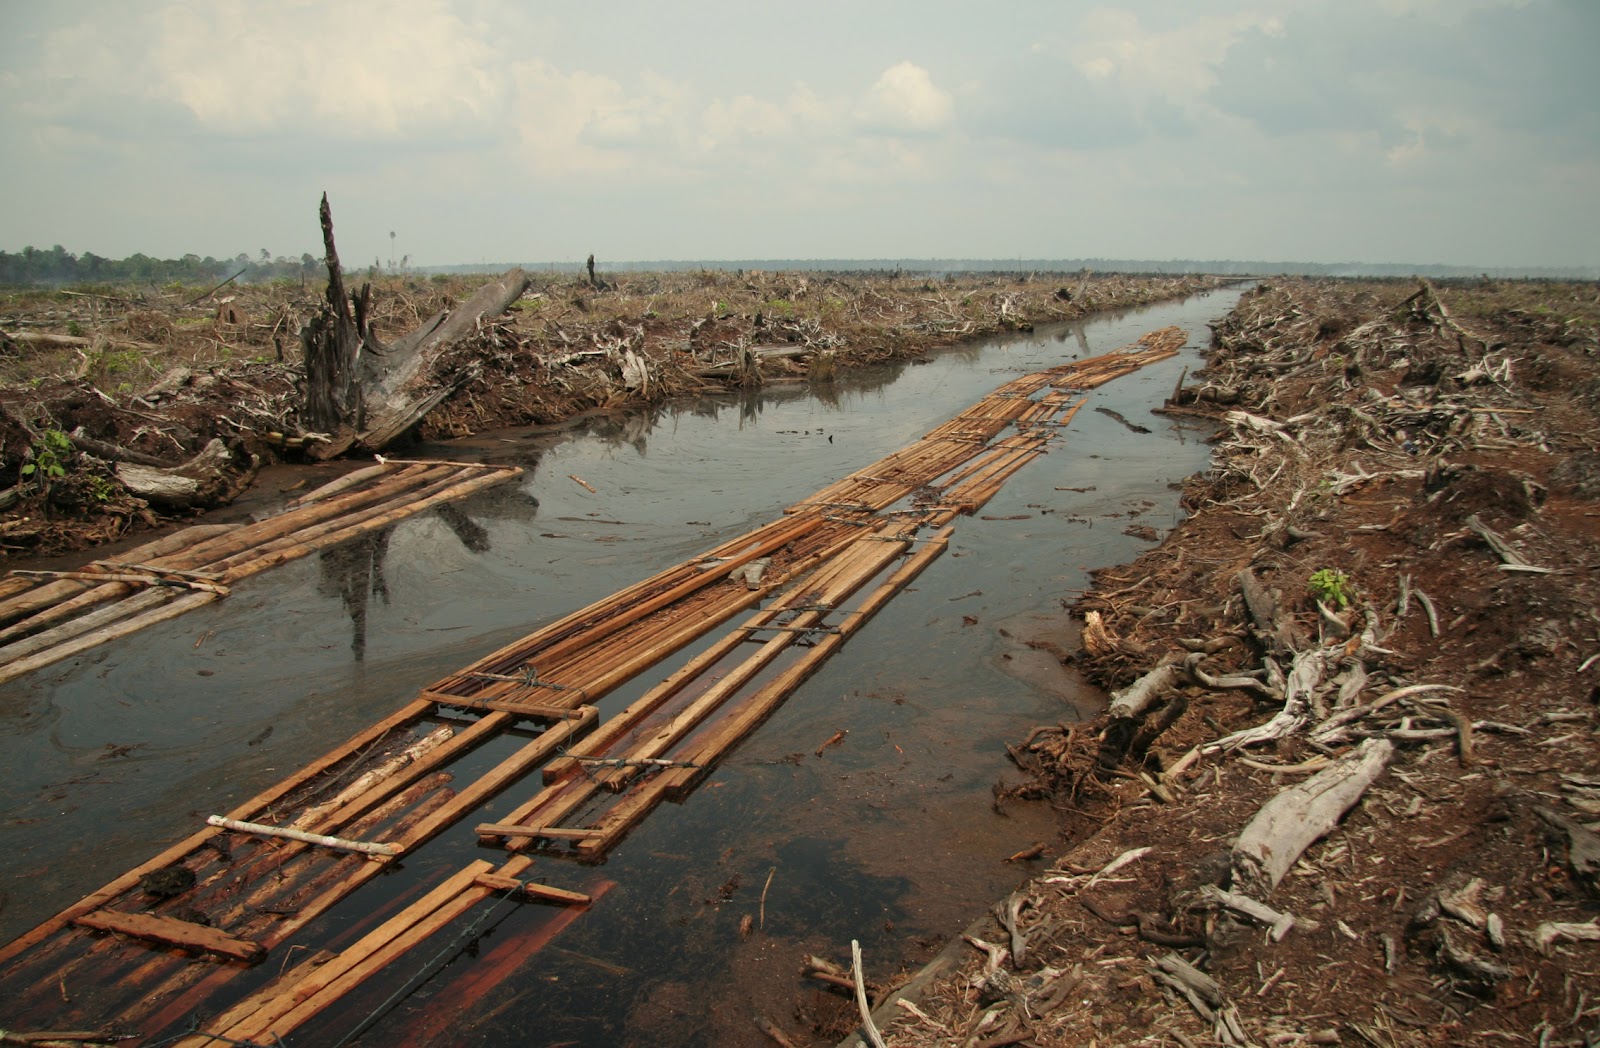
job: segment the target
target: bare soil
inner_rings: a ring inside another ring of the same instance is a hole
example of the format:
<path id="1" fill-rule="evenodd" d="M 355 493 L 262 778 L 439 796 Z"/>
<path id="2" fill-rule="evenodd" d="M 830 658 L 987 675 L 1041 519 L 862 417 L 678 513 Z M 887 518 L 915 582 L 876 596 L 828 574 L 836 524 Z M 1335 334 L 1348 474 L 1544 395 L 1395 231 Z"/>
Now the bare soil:
<path id="1" fill-rule="evenodd" d="M 1019 964 L 1008 933 L 992 922 L 959 965 L 894 1013 L 889 1045 L 1592 1045 L 1600 1042 L 1600 776 L 1600 341 L 1600 290 L 1593 285 L 1286 282 L 1258 287 L 1217 330 L 1208 367 L 1168 410 L 1219 419 L 1215 468 L 1187 482 L 1188 521 L 1132 564 L 1098 573 L 1095 589 L 1072 606 L 1087 628 L 1065 642 L 1080 670 L 1119 690 L 1165 660 L 1195 667 L 1162 692 L 1139 737 L 1108 721 L 1041 726 L 1012 750 L 1030 781 L 1011 791 L 1055 806 L 1061 835 L 1015 900 L 1026 945 Z M 1344 759 L 1370 738 L 1395 746 L 1396 757 L 1334 829 L 1308 848 L 1274 889 L 1242 884 L 1234 842 L 1267 800 Z M 1281 675 L 1292 656 L 1316 653 L 1322 667 L 1301 719 L 1270 740 L 1235 747 L 1214 745 L 1237 730 L 1286 721 Z M 1248 892 L 1295 922 L 1279 942 L 1267 928 L 1218 905 L 1213 887 Z M 1261 628 L 1240 594 L 1245 571 L 1277 598 L 1281 647 Z M 1185 991 L 1170 969 L 1176 956 L 1201 973 Z"/>
<path id="2" fill-rule="evenodd" d="M 825 372 L 915 356 L 951 343 L 1186 295 L 1218 285 L 1214 278 L 1099 275 L 908 276 L 706 272 L 632 275 L 590 282 L 543 274 L 509 312 L 456 346 L 438 373 L 472 377 L 416 427 L 422 439 L 454 438 L 497 427 L 562 424 L 582 415 L 676 396 L 784 380 L 827 381 Z M 126 491 L 112 463 L 119 448 L 176 467 L 217 438 L 229 448 L 233 462 L 219 499 L 239 497 L 262 467 L 298 460 L 308 435 L 300 417 L 304 376 L 299 331 L 320 307 L 323 288 L 310 284 L 218 289 L 93 288 L 0 294 L 0 560 L 46 556 L 97 545 L 212 508 L 152 505 Z M 388 343 L 467 298 L 486 278 L 377 276 L 373 291 L 373 331 Z M 744 350 L 767 350 L 756 369 L 738 366 Z M 624 370 L 629 352 L 646 361 L 643 375 Z"/>

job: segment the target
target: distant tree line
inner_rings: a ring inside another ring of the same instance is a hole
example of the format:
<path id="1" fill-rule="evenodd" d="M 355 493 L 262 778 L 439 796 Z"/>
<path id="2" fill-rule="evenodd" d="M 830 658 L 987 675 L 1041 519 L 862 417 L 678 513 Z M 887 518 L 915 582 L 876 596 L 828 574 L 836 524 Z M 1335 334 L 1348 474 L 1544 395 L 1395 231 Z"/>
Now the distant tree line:
<path id="1" fill-rule="evenodd" d="M 57 244 L 47 250 L 28 246 L 15 253 L 0 251 L 0 285 L 19 286 L 86 284 L 180 284 L 197 285 L 221 282 L 237 274 L 240 282 L 252 283 L 313 277 L 321 267 L 321 260 L 307 253 L 297 259 L 274 257 L 264 248 L 255 259 L 243 252 L 232 258 L 220 259 L 189 254 L 177 259 L 161 259 L 138 253 L 121 260 L 106 258 L 87 251 L 78 255 Z"/>

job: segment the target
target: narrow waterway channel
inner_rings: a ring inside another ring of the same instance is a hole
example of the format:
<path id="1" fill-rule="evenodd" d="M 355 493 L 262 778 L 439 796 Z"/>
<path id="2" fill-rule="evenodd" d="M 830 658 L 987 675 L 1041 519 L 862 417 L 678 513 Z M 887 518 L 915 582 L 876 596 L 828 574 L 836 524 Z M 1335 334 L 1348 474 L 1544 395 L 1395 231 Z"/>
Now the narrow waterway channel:
<path id="1" fill-rule="evenodd" d="M 472 981 L 470 956 L 412 987 L 430 952 L 410 957 L 294 1044 L 333 1044 L 378 1010 L 363 1044 L 756 1045 L 755 1010 L 794 1030 L 839 1007 L 832 992 L 805 986 L 798 968 L 808 952 L 837 959 L 858 938 L 875 972 L 923 962 L 1030 869 L 1002 861 L 1039 840 L 1054 845 L 1052 812 L 1043 804 L 994 807 L 992 785 L 1012 775 L 1003 748 L 1037 724 L 1077 717 L 1100 699 L 1079 686 L 1046 646 L 1069 647 L 1063 601 L 1085 585 L 1087 569 L 1128 560 L 1150 540 L 1125 531 L 1142 526 L 1161 536 L 1178 521 L 1176 482 L 1205 465 L 1208 449 L 1195 432 L 1151 415 L 1240 292 L 1228 291 L 959 349 L 841 380 L 827 397 L 796 386 L 684 404 L 549 434 L 500 432 L 423 450 L 431 456 L 522 464 L 522 480 L 241 584 L 227 600 L 0 688 L 0 942 L 14 936 L 413 697 L 418 688 L 531 629 L 780 514 L 783 506 L 913 440 L 1015 374 L 1114 349 L 1169 323 L 1190 332 L 1183 355 L 1096 390 L 1051 452 L 1017 473 L 978 518 L 960 518 L 952 548 L 818 673 L 684 804 L 661 807 L 599 868 L 542 858 L 540 879 L 605 895 L 545 947 L 518 960 L 512 948 L 541 917 L 509 905 L 483 915 L 470 954 L 494 957 L 495 978 Z M 456 867 L 477 845 L 466 827 L 407 860 L 415 874 Z M 1108 408 L 1153 431 L 1139 434 L 1097 408 Z"/>

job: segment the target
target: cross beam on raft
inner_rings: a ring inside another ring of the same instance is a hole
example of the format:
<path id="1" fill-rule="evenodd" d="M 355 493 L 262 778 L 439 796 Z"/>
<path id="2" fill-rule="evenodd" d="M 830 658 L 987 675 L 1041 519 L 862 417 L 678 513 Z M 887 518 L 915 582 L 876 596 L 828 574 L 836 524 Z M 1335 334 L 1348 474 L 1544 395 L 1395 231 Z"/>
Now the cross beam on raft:
<path id="1" fill-rule="evenodd" d="M 349 853 L 305 841 L 205 827 L 0 949 L 0 998 L 11 1002 L 10 1026 L 88 1027 L 114 1017 L 151 1035 L 182 1033 L 201 1006 L 216 1016 L 183 1043 L 199 1046 L 214 1036 L 265 1044 L 327 1014 L 345 995 L 421 945 L 441 939 L 481 903 L 500 897 L 558 903 L 521 945 L 509 950 L 472 986 L 490 986 L 567 924 L 605 884 L 535 885 L 526 875 L 538 855 L 600 859 L 662 800 L 684 798 L 741 741 L 947 547 L 957 515 L 984 505 L 1014 472 L 1046 453 L 1066 423 L 1082 403 L 1053 388 L 1088 389 L 1175 353 L 1186 336 L 1168 328 L 1123 351 L 1019 377 L 928 434 L 785 510 L 781 518 L 580 609 L 429 685 L 402 708 L 226 815 L 231 820 L 353 842 L 384 841 L 424 869 L 419 853 L 444 830 L 463 823 L 510 852 L 499 865 L 480 860 L 404 892 L 393 910 L 378 911 L 351 898 L 398 860 L 394 855 Z M 226 528 L 124 556 L 128 562 L 161 569 L 215 572 L 225 584 L 253 549 Z M 437 466 L 393 463 L 312 493 L 288 513 L 362 495 L 367 483 L 444 486 Z M 235 979 L 257 954 L 284 953 L 289 945 L 323 951 L 248 994 Z M 605 719 L 594 705 L 615 689 L 685 649 L 687 662 Z M 346 900 L 351 944 L 331 951 L 314 921 Z M 539 787 L 484 822 L 486 803 L 522 782 Z M 189 886 L 163 898 L 141 886 L 148 876 L 172 871 Z M 399 487 L 361 503 L 379 517 L 407 502 Z M 157 920 L 139 937 L 125 920 L 130 914 Z M 494 760 L 461 763 L 498 739 Z M 758 559 L 767 567 L 753 583 L 744 569 Z M 196 559 L 174 555 L 190 546 L 209 548 Z M 278 551 L 304 546 L 303 532 Z M 122 923 L 114 935 L 93 927 Z M 62 999 L 61 984 L 82 990 Z M 561 864 L 567 878 L 583 868 Z"/>

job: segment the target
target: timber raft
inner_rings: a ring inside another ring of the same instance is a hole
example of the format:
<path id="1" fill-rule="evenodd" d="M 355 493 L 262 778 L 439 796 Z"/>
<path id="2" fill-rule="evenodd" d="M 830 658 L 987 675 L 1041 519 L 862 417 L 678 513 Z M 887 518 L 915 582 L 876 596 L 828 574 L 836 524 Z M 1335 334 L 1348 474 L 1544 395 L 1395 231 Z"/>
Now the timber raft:
<path id="1" fill-rule="evenodd" d="M 99 560 L 72 572 L 15 571 L 0 582 L 0 683 L 225 597 L 239 580 L 519 476 L 522 469 L 462 463 L 380 460 L 378 464 L 351 472 L 291 502 L 284 511 L 252 524 L 203 525 L 187 528 L 121 554 L 117 560 Z"/>
<path id="2" fill-rule="evenodd" d="M 528 874 L 540 857 L 598 861 L 664 799 L 681 799 L 877 612 L 947 548 L 953 518 L 983 506 L 1015 471 L 1045 452 L 1084 401 L 1076 394 L 1176 354 L 1187 335 L 1167 327 L 1122 350 L 1016 378 L 918 440 L 789 507 L 782 517 L 558 620 L 428 686 L 395 713 L 0 949 L 0 1025 L 9 1030 L 71 1030 L 77 1042 L 275 1045 L 299 1030 L 299 1043 L 331 1043 L 333 1032 L 309 1022 L 425 943 L 430 954 L 486 899 L 550 906 L 539 931 L 475 961 L 440 1008 L 460 1007 L 499 981 L 588 907 L 608 885 L 594 878 L 581 892 L 542 883 Z M 446 830 L 481 814 L 486 802 L 515 787 L 528 790 L 492 821 L 472 824 L 480 845 L 501 859 L 478 859 L 395 892 L 392 879 L 365 906 L 351 898 L 335 922 L 318 920 Z M 620 686 L 684 650 L 688 661 L 621 709 L 602 717 L 599 702 Z M 453 772 L 475 753 L 497 758 L 471 761 L 471 781 L 456 782 Z"/>

